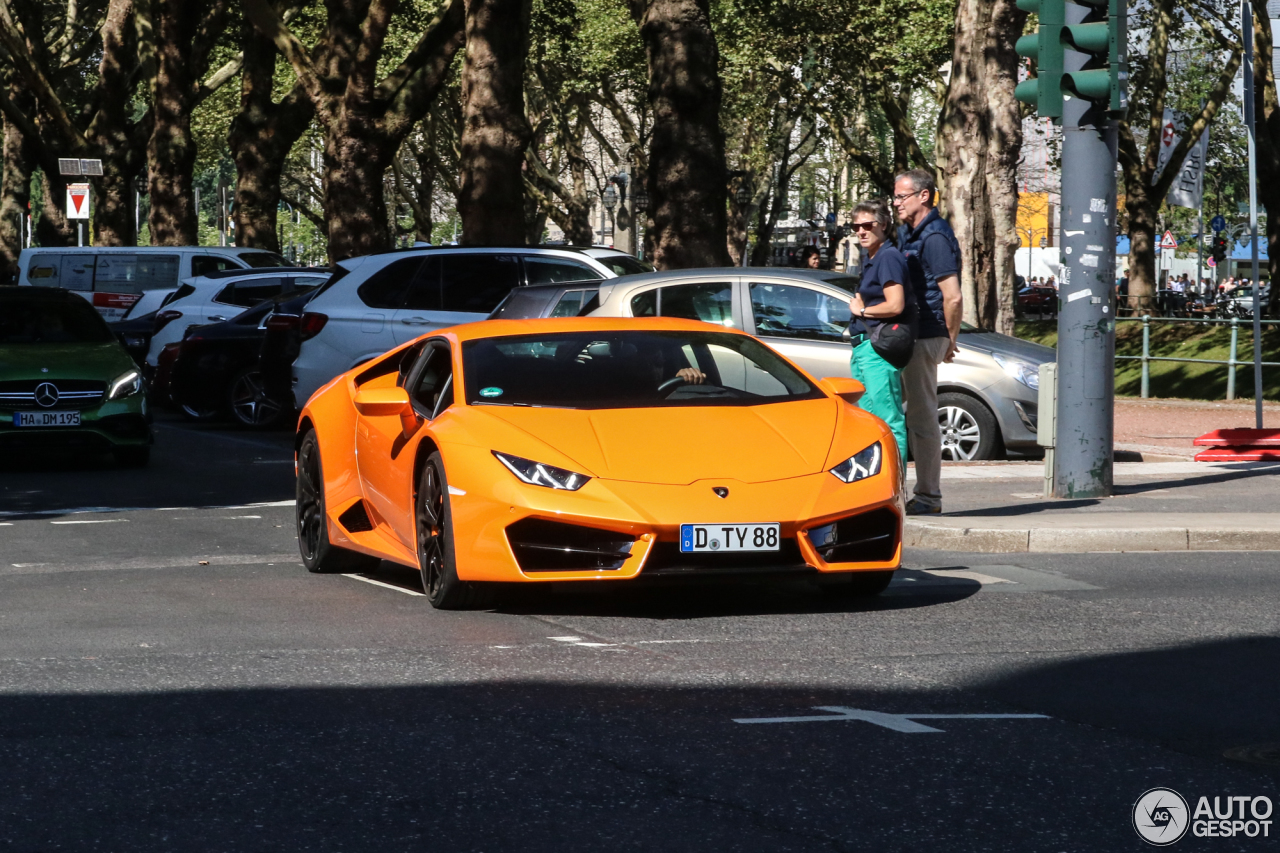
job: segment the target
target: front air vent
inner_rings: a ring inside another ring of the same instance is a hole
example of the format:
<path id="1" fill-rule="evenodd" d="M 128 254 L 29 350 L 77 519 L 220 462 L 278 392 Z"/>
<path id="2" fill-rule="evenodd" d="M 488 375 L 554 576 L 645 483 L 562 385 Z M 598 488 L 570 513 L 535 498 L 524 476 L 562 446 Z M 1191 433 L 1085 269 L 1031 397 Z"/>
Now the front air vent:
<path id="1" fill-rule="evenodd" d="M 892 560 L 897 550 L 899 534 L 899 516 L 889 508 L 880 508 L 870 512 L 841 519 L 831 524 L 809 529 L 805 532 L 821 558 L 827 563 L 882 562 Z"/>
<path id="2" fill-rule="evenodd" d="M 526 518 L 508 527 L 505 531 L 521 572 L 620 570 L 629 557 L 635 538 L 623 533 L 534 518 Z"/>
<path id="3" fill-rule="evenodd" d="M 359 500 L 340 515 L 338 521 L 345 530 L 351 533 L 358 533 L 367 532 L 373 530 L 373 525 L 363 500 Z"/>

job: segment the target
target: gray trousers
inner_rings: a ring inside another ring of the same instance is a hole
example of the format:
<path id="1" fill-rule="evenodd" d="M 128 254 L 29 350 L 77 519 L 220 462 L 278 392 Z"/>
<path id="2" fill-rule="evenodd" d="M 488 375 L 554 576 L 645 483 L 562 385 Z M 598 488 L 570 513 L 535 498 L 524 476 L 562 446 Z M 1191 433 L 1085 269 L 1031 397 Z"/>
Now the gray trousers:
<path id="1" fill-rule="evenodd" d="M 936 337 L 917 340 L 914 346 L 911 360 L 901 374 L 906 404 L 906 424 L 911 454 L 915 463 L 916 481 L 913 495 L 920 503 L 930 506 L 941 505 L 940 477 L 941 465 L 941 433 L 937 410 L 937 367 L 945 358 L 949 343 L 949 337 Z"/>

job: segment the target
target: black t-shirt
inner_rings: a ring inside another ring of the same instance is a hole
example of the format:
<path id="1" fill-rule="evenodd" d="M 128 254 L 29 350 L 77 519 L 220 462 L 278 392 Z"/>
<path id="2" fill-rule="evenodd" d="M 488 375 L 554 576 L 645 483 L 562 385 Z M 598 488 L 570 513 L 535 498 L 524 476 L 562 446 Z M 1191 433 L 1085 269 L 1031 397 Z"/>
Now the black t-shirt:
<path id="1" fill-rule="evenodd" d="M 862 265 L 862 275 L 858 293 L 862 298 L 864 309 L 885 303 L 884 286 L 891 283 L 902 287 L 905 310 L 895 318 L 855 318 L 854 333 L 869 333 L 877 324 L 889 322 L 914 322 L 915 312 L 915 298 L 909 283 L 909 275 L 907 259 L 898 249 L 887 243 L 879 248 L 873 257 L 865 258 Z"/>

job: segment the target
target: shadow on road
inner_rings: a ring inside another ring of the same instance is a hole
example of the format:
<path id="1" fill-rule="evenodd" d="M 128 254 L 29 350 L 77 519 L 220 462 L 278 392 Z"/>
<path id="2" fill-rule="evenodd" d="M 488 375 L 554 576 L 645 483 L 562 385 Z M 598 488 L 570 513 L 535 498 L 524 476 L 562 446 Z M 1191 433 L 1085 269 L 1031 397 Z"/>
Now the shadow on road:
<path id="1" fill-rule="evenodd" d="M 174 416 L 160 415 L 155 426 L 155 441 L 149 466 L 139 469 L 121 468 L 107 455 L 51 453 L 0 458 L 0 517 L 16 518 L 57 515 L 69 510 L 220 506 L 232 506 L 292 499 L 294 492 L 291 432 L 256 432 L 191 425 Z"/>

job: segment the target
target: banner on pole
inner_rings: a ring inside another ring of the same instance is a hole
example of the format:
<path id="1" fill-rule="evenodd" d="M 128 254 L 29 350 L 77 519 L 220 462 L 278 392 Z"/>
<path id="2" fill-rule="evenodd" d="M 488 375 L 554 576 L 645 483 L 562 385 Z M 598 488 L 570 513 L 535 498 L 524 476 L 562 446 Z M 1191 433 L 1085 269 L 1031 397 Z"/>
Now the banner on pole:
<path id="1" fill-rule="evenodd" d="M 1207 158 L 1208 132 L 1207 126 L 1201 139 L 1189 149 L 1166 199 L 1170 205 L 1196 209 L 1200 207 L 1203 191 L 1203 175 Z M 1151 182 L 1154 186 L 1163 174 L 1180 139 L 1186 123 L 1182 117 L 1166 106 L 1161 126 L 1160 141 L 1156 167 Z"/>
<path id="2" fill-rule="evenodd" d="M 66 215 L 68 219 L 89 219 L 89 203 L 90 185 L 86 183 L 73 183 L 67 185 L 67 192 Z"/>
<path id="3" fill-rule="evenodd" d="M 1203 180 L 1207 156 L 1208 138 L 1207 126 L 1198 143 L 1190 149 L 1182 165 L 1180 172 L 1171 187 L 1166 201 L 1169 205 L 1197 209 L 1201 206 L 1203 194 Z"/>

